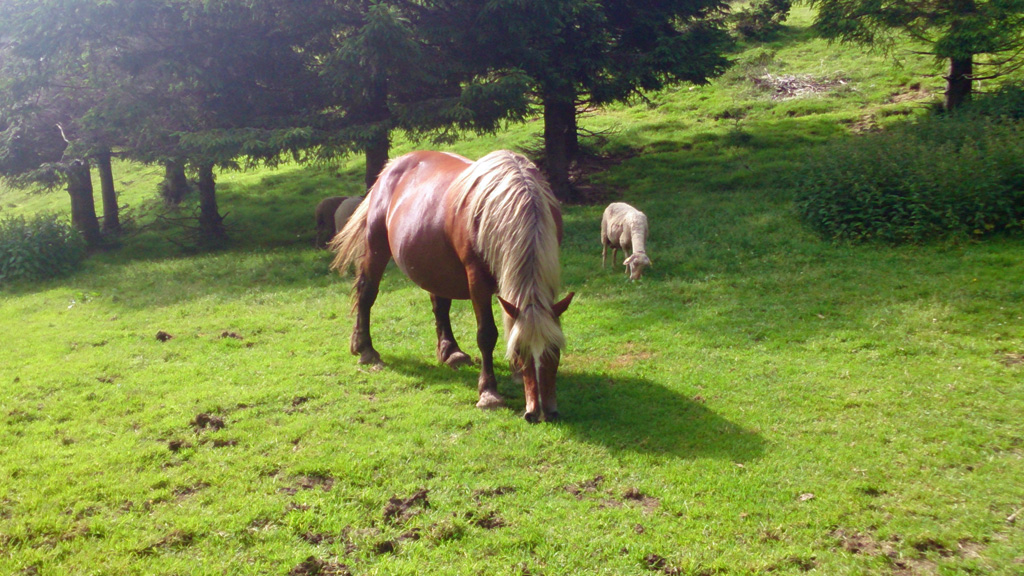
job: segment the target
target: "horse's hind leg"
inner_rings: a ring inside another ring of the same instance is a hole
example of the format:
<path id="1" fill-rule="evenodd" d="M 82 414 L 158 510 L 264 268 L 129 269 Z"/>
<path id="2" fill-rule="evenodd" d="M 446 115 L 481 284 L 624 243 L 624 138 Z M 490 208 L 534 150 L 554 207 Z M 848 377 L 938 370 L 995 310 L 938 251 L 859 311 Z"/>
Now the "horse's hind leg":
<path id="1" fill-rule="evenodd" d="M 383 364 L 379 354 L 373 347 L 370 332 L 370 311 L 375 301 L 379 291 L 379 284 L 390 255 L 370 252 L 362 266 L 356 281 L 356 305 L 357 317 L 351 339 L 350 350 L 353 355 L 359 355 L 359 364 Z"/>
<path id="2" fill-rule="evenodd" d="M 452 368 L 472 364 L 472 359 L 460 349 L 453 334 L 450 319 L 451 299 L 439 297 L 431 293 L 431 298 L 438 340 L 437 345 L 437 356 L 438 360 Z"/>

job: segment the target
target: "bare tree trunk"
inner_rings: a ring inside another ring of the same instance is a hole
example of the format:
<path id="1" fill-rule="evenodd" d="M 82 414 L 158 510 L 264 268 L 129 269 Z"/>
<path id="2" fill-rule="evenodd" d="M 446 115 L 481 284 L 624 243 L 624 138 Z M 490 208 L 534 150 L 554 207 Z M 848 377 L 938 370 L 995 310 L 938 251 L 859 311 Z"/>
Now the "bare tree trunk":
<path id="1" fill-rule="evenodd" d="M 96 155 L 97 168 L 100 176 L 101 194 L 103 205 L 103 218 L 102 231 L 106 234 L 118 234 L 121 230 L 121 225 L 119 217 L 119 209 L 112 170 L 111 161 L 111 154 L 109 150 L 103 150 Z"/>
<path id="2" fill-rule="evenodd" d="M 387 163 L 389 155 L 390 142 L 388 133 L 384 132 L 375 137 L 373 141 L 365 149 L 366 164 L 365 181 L 366 189 L 369 190 L 376 181 L 376 179 Z"/>
<path id="3" fill-rule="evenodd" d="M 161 195 L 164 201 L 167 206 L 176 206 L 181 203 L 189 191 L 189 186 L 185 171 L 185 162 L 179 159 L 165 160 L 165 175 L 160 187 Z"/>
<path id="4" fill-rule="evenodd" d="M 944 102 L 944 110 L 949 111 L 955 110 L 970 100 L 972 89 L 973 62 L 972 58 L 950 58 L 950 64 L 949 73 L 946 77 L 947 85 Z"/>
<path id="5" fill-rule="evenodd" d="M 559 94 L 544 97 L 544 137 L 546 166 L 550 184 L 556 197 L 563 201 L 572 201 L 577 197 L 569 178 L 570 167 L 578 154 L 578 141 L 574 99 L 571 95 Z"/>
<path id="6" fill-rule="evenodd" d="M 371 188 L 388 161 L 390 142 L 387 122 L 390 118 L 390 111 L 387 104 L 387 98 L 388 86 L 386 78 L 379 78 L 372 82 L 369 115 L 371 121 L 378 124 L 373 128 L 374 132 L 364 149 L 366 159 L 365 182 L 367 191 Z"/>
<path id="7" fill-rule="evenodd" d="M 99 222 L 96 214 L 90 166 L 88 162 L 83 160 L 74 160 L 67 171 L 67 189 L 71 199 L 72 219 L 72 225 L 79 230 L 88 246 L 95 247 L 101 243 L 102 237 Z"/>
<path id="8" fill-rule="evenodd" d="M 213 164 L 203 164 L 199 166 L 199 180 L 198 184 L 200 200 L 200 214 L 199 219 L 200 231 L 205 240 L 216 242 L 226 239 L 227 235 L 223 223 L 223 218 L 219 213 L 216 199 L 215 178 L 213 171 Z"/>

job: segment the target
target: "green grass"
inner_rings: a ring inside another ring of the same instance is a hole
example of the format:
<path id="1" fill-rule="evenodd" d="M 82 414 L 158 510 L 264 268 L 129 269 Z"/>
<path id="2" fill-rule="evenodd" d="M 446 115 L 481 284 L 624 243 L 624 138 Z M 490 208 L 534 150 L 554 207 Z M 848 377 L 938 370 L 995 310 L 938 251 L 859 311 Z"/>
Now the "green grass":
<path id="1" fill-rule="evenodd" d="M 640 282 L 626 283 L 621 267 L 600 270 L 599 205 L 564 207 L 563 283 L 578 296 L 563 319 L 568 342 L 559 376 L 561 423 L 530 426 L 521 417 L 524 396 L 502 364 L 498 378 L 510 410 L 476 410 L 476 371 L 436 366 L 430 300 L 393 268 L 387 272 L 373 317 L 374 341 L 388 366 L 367 372 L 349 354 L 349 280 L 328 273 L 329 253 L 312 251 L 312 207 L 323 196 L 356 192 L 362 177 L 357 160 L 334 171 L 300 168 L 219 175 L 220 204 L 234 242 L 227 250 L 201 254 L 182 246 L 182 224 L 156 217 L 158 168 L 119 165 L 122 201 L 133 208 L 133 227 L 120 250 L 94 256 L 70 279 L 3 288 L 0 308 L 0 574 L 282 574 L 319 565 L 326 574 L 346 564 L 353 574 L 1019 574 L 1024 564 L 1024 519 L 1007 520 L 1024 506 L 1024 363 L 1024 247 L 1018 238 L 905 247 L 832 245 L 821 242 L 794 220 L 788 177 L 808 149 L 847 136 L 864 115 L 891 122 L 907 104 L 886 101 L 931 63 L 894 71 L 886 59 L 807 39 L 803 8 L 774 48 L 784 74 L 844 72 L 853 89 L 799 101 L 769 101 L 736 75 L 694 90 L 682 86 L 651 97 L 652 103 L 596 111 L 584 125 L 603 134 L 599 148 L 624 160 L 588 181 L 604 197 L 629 201 L 650 215 L 652 268 Z M 453 148 L 474 158 L 495 147 L 536 147 L 540 123 L 532 122 L 491 137 L 471 137 Z M 0 205 L 12 213 L 64 210 L 67 197 L 3 190 Z M 476 357 L 469 304 L 455 303 L 453 322 L 464 348 Z M 385 514 L 390 498 L 410 499 L 424 489 L 403 514 Z M 202 413 L 221 419 L 223 427 L 197 425 Z M 720 118 L 726 109 L 746 110 L 741 118 Z M 758 46 L 736 56 L 752 59 Z"/>

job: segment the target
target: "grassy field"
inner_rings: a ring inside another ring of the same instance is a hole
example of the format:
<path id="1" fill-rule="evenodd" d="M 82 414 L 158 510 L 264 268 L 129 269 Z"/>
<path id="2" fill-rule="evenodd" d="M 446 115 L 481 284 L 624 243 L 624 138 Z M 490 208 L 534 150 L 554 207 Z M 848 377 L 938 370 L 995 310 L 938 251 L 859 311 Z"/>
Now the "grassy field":
<path id="1" fill-rule="evenodd" d="M 365 371 L 348 352 L 350 279 L 328 273 L 330 254 L 312 250 L 312 208 L 322 196 L 357 193 L 362 176 L 358 161 L 333 170 L 288 166 L 272 171 L 219 174 L 218 187 L 233 246 L 210 254 L 188 249 L 178 214 L 164 215 L 154 197 L 160 169 L 121 164 L 115 168 L 133 230 L 119 250 L 91 257 L 84 270 L 65 280 L 3 288 L 0 297 L 0 574 L 609 574 L 921 574 L 1024 574 L 1024 245 L 1019 237 L 979 243 L 955 239 L 924 247 L 850 246 L 823 243 L 794 221 L 791 175 L 806 153 L 825 142 L 902 120 L 940 98 L 942 82 L 926 59 L 896 69 L 887 58 L 810 39 L 801 7 L 779 40 L 737 53 L 737 68 L 708 87 L 675 87 L 636 105 L 593 111 L 583 121 L 597 148 L 615 161 L 588 176 L 586 190 L 602 203 L 564 207 L 563 284 L 578 295 L 563 320 L 568 343 L 559 375 L 560 423 L 531 425 L 522 420 L 523 393 L 499 364 L 499 387 L 510 409 L 491 412 L 475 410 L 477 371 L 437 366 L 429 298 L 391 267 L 374 310 L 374 338 L 387 367 Z M 603 202 L 622 199 L 650 215 L 652 268 L 640 282 L 626 283 L 621 266 L 601 270 L 598 232 Z M 473 137 L 450 148 L 475 158 L 494 148 L 535 149 L 541 126 L 536 120 L 491 137 Z M 64 210 L 66 195 L 0 190 L 0 215 Z M 751 79 L 810 74 L 819 93 L 778 100 Z M 468 303 L 455 303 L 455 334 L 474 357 L 474 321 Z"/>

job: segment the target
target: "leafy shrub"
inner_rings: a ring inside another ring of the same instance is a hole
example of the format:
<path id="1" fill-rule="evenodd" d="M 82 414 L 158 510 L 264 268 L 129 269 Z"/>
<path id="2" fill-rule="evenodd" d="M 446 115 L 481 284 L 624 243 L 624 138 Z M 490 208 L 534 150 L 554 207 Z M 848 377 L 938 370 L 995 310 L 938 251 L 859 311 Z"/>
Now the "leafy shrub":
<path id="1" fill-rule="evenodd" d="M 29 220 L 22 217 L 11 217 L 0 220 L 0 282 L 7 282 L 15 280 L 35 280 L 64 275 L 73 271 L 80 265 L 86 255 L 85 244 L 79 233 L 66 222 L 54 216 L 38 215 Z"/>
<path id="2" fill-rule="evenodd" d="M 973 100 L 968 103 L 963 112 L 964 114 L 979 116 L 1000 117 L 1017 120 L 1024 119 L 1024 87 L 1010 84 L 994 92 L 975 96 Z"/>
<path id="3" fill-rule="evenodd" d="M 1004 231 L 1021 230 L 1024 225 L 1024 165 L 1020 160 L 1024 155 L 1024 125 L 1010 121 L 977 116 L 956 115 L 930 118 L 882 133 L 863 136 L 829 146 L 806 162 L 797 177 L 797 211 L 802 220 L 826 238 L 858 242 L 872 240 L 894 243 L 917 242 L 949 235 L 983 236 Z"/>
<path id="4" fill-rule="evenodd" d="M 755 40 L 765 40 L 770 38 L 780 30 L 789 13 L 792 6 L 792 0 L 753 0 L 750 5 L 734 14 L 732 18 L 736 32 L 744 38 Z"/>

